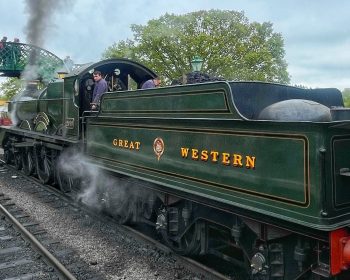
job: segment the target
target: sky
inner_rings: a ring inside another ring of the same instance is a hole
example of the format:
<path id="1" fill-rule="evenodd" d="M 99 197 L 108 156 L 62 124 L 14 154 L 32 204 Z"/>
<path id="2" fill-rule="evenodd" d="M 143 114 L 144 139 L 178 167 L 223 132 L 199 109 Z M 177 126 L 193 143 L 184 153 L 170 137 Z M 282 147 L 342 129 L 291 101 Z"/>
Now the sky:
<path id="1" fill-rule="evenodd" d="M 42 27 L 43 39 L 40 45 L 44 48 L 62 58 L 69 56 L 77 63 L 95 62 L 100 60 L 104 50 L 114 43 L 128 38 L 132 39 L 131 24 L 137 24 L 146 25 L 149 20 L 158 18 L 167 13 L 178 15 L 196 11 L 213 9 L 243 11 L 250 22 L 256 21 L 260 23 L 271 22 L 275 32 L 281 33 L 285 44 L 285 59 L 287 63 L 292 85 L 301 85 L 314 88 L 327 87 L 334 87 L 339 89 L 350 88 L 350 19 L 349 15 L 350 1 L 340 0 L 336 1 L 314 0 L 221 0 L 217 1 L 209 0 L 178 0 L 174 1 L 160 0 L 134 0 L 130 1 L 112 0 L 47 0 L 59 6 L 55 9 L 46 9 Z M 17 36 L 24 44 L 28 35 L 26 28 L 30 16 L 28 10 L 28 2 L 43 1 L 46 0 L 0 0 L 0 36 L 7 36 L 10 41 Z"/>

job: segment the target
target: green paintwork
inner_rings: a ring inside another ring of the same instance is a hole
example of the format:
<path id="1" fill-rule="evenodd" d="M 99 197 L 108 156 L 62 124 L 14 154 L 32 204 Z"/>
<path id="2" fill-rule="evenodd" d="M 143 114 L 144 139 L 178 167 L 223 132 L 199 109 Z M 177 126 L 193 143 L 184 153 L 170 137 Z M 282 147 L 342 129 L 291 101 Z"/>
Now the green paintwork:
<path id="1" fill-rule="evenodd" d="M 210 83 L 200 87 L 193 85 L 178 87 L 172 87 L 157 89 L 119 93 L 117 96 L 108 94 L 104 96 L 104 101 L 101 106 L 101 114 L 104 116 L 139 116 L 137 117 L 162 116 L 165 114 L 169 114 L 180 117 L 185 115 L 189 117 L 232 118 L 241 118 L 239 114 L 232 106 L 228 99 L 231 99 L 229 84 L 225 83 Z"/>
<path id="2" fill-rule="evenodd" d="M 331 230 L 348 224 L 350 205 L 350 199 L 348 195 L 341 199 L 343 207 L 335 210 L 333 192 L 339 196 L 345 191 L 345 184 L 333 188 L 332 169 L 332 150 L 330 137 L 336 132 L 346 139 L 346 144 L 337 144 L 334 157 L 339 158 L 349 149 L 350 136 L 348 130 L 340 129 L 331 129 L 331 123 L 283 122 L 244 120 L 233 100 L 231 90 L 226 82 L 199 85 L 110 94 L 103 97 L 100 116 L 89 119 L 86 131 L 87 153 L 104 168 L 145 179 L 178 190 L 187 192 L 248 210 L 318 229 Z M 159 159 L 153 148 L 155 138 L 161 138 L 164 143 L 164 151 Z M 201 160 L 202 150 L 219 152 L 218 160 Z M 234 154 L 242 156 L 242 166 L 238 167 L 233 165 Z M 255 158 L 255 168 L 247 168 L 246 156 Z M 342 159 L 341 164 L 350 166 L 348 160 Z M 187 157 L 183 155 L 183 148 L 188 149 Z M 230 154 L 225 159 L 223 153 Z"/>
<path id="3" fill-rule="evenodd" d="M 74 139 L 80 139 L 79 124 L 79 102 L 76 97 L 77 97 L 74 91 L 74 83 L 77 77 L 70 77 L 65 79 L 64 86 L 64 91 L 63 106 L 64 110 L 62 123 L 64 124 L 67 129 L 67 137 Z"/>
<path id="4" fill-rule="evenodd" d="M 63 93 L 63 80 L 59 80 L 54 83 L 51 83 L 47 88 L 40 96 L 38 100 L 38 112 L 45 112 L 49 118 L 49 122 L 48 126 L 54 130 L 62 123 L 63 115 L 63 103 L 62 99 Z"/>
<path id="5" fill-rule="evenodd" d="M 349 154 L 350 148 L 350 141 L 349 137 L 333 137 L 331 143 L 333 152 L 332 155 L 332 167 L 334 194 L 335 208 L 346 208 L 350 206 L 350 158 Z M 347 170 L 343 170 L 343 174 L 341 176 L 340 171 L 343 169 L 349 169 Z"/>
<path id="6" fill-rule="evenodd" d="M 251 82 L 235 83 L 219 82 L 141 90 L 106 93 L 102 98 L 100 111 L 84 113 L 89 108 L 89 104 L 82 105 L 82 99 L 92 92 L 86 89 L 86 83 L 91 77 L 91 70 L 100 69 L 112 76 L 116 68 L 121 70 L 120 78 L 127 89 L 127 77 L 134 77 L 138 87 L 154 73 L 131 61 L 119 59 L 88 65 L 51 84 L 43 91 L 33 94 L 29 100 L 20 99 L 10 103 L 11 112 L 17 108 L 18 117 L 25 122 L 22 128 L 7 128 L 6 132 L 43 141 L 55 148 L 76 144 L 84 147 L 93 162 L 103 168 L 156 183 L 166 188 L 187 193 L 212 201 L 217 201 L 231 209 L 246 209 L 256 219 L 273 217 L 297 224 L 328 231 L 347 226 L 350 220 L 349 177 L 339 171 L 350 167 L 349 157 L 344 156 L 350 150 L 350 129 L 349 120 L 326 122 L 290 122 L 257 120 L 260 110 L 278 101 L 282 98 L 307 93 L 316 100 L 325 100 L 326 106 L 339 105 L 341 96 L 338 91 L 304 90 L 286 86 Z M 34 124 L 34 118 L 43 111 L 49 118 L 47 131 L 43 123 Z M 164 150 L 156 153 L 154 145 L 156 139 L 164 143 Z M 28 132 L 28 127 L 35 128 L 43 132 Z M 6 134 L 1 128 L 1 143 Z M 239 93 L 244 88 L 244 95 Z M 321 99 L 328 93 L 327 98 Z M 265 98 L 270 93 L 270 98 Z"/>

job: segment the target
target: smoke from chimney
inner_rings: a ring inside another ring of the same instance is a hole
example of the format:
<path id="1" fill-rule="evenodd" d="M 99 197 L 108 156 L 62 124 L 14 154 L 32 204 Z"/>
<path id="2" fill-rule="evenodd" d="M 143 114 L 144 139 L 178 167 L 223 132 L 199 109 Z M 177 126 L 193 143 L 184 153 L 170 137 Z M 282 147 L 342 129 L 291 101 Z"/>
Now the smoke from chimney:
<path id="1" fill-rule="evenodd" d="M 27 37 L 26 39 L 28 43 L 36 45 L 42 47 L 47 36 L 48 31 L 54 26 L 52 22 L 56 13 L 57 13 L 67 4 L 67 0 L 63 1 L 51 0 L 26 0 L 26 12 L 30 15 L 26 26 L 25 31 Z"/>
<path id="2" fill-rule="evenodd" d="M 46 38 L 51 37 L 50 31 L 52 34 L 54 30 L 54 23 L 55 15 L 61 11 L 62 11 L 64 7 L 72 7 L 69 4 L 70 0 L 26 0 L 25 2 L 26 4 L 25 11 L 29 16 L 25 29 L 26 38 L 26 42 L 32 44 L 36 46 L 43 47 L 45 42 Z M 39 63 L 38 59 L 39 55 L 36 51 L 32 51 L 29 55 L 28 63 L 25 69 L 22 74 L 22 79 L 26 80 L 30 80 L 37 79 L 39 75 Z"/>

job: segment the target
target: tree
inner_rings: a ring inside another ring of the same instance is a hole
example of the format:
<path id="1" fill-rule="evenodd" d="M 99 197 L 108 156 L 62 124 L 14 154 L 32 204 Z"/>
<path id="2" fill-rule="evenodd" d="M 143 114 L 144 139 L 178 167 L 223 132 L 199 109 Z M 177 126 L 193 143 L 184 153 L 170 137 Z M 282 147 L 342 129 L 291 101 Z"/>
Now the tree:
<path id="1" fill-rule="evenodd" d="M 220 76 L 229 80 L 253 80 L 289 83 L 290 79 L 287 70 L 287 64 L 284 58 L 284 43 L 281 34 L 273 32 L 272 24 L 268 22 L 260 23 L 254 22 L 250 23 L 243 12 L 214 10 L 200 11 L 182 15 L 166 14 L 158 19 L 150 20 L 145 26 L 132 24 L 131 29 L 134 34 L 134 40 L 121 41 L 107 48 L 103 54 L 103 58 L 123 57 L 136 60 L 144 64 L 163 76 L 168 81 L 175 79 L 190 71 L 190 61 L 196 54 L 204 59 L 202 71 L 214 76 Z"/>
<path id="2" fill-rule="evenodd" d="M 22 82 L 20 79 L 16 78 L 7 78 L 4 82 L 0 84 L 0 92 L 1 92 L 3 97 L 7 100 L 9 100 L 14 96 L 21 91 L 22 87 Z"/>
<path id="3" fill-rule="evenodd" d="M 345 88 L 342 92 L 344 102 L 344 106 L 346 107 L 350 107 L 350 88 Z"/>

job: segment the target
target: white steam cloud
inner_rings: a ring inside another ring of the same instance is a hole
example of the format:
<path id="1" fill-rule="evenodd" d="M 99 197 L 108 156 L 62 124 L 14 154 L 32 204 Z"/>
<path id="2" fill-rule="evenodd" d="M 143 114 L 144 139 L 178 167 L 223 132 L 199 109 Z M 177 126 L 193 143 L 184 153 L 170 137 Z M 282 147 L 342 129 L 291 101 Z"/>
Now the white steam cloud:
<path id="1" fill-rule="evenodd" d="M 144 212 L 149 212 L 155 202 L 155 196 L 145 189 L 147 183 L 130 177 L 117 177 L 116 174 L 110 174 L 97 167 L 88 160 L 81 152 L 70 149 L 61 154 L 58 162 L 58 166 L 62 171 L 70 176 L 75 181 L 80 183 L 80 188 L 76 197 L 77 200 L 90 207 L 99 211 L 102 211 L 118 219 L 122 223 L 138 220 L 137 217 Z"/>

